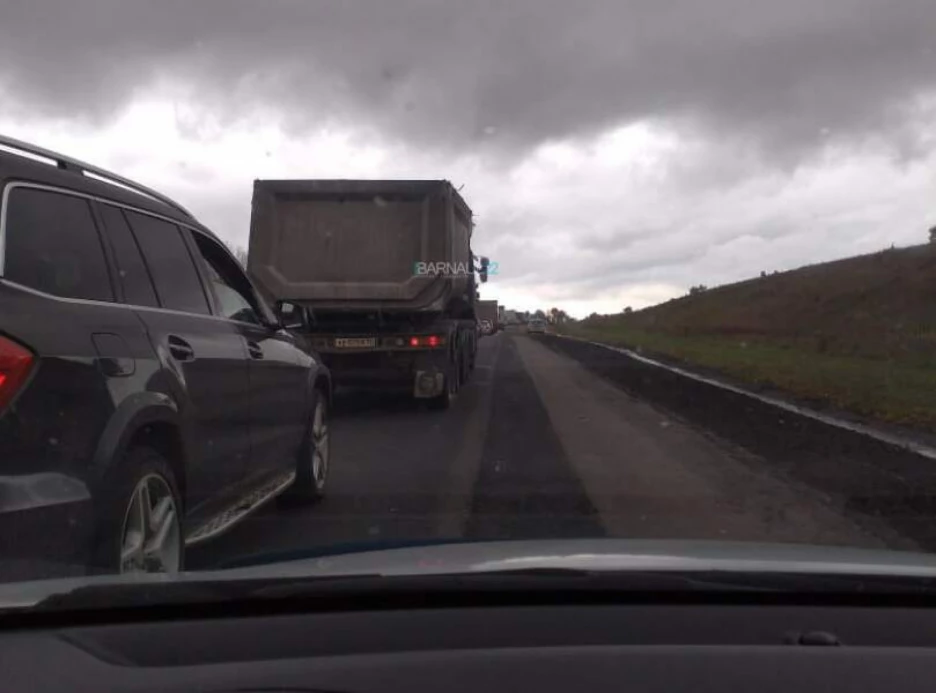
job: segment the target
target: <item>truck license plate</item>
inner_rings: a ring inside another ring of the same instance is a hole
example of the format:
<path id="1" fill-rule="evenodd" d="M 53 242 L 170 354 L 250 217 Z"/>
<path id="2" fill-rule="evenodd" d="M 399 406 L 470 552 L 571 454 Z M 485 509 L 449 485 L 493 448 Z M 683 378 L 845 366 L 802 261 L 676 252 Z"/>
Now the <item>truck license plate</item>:
<path id="1" fill-rule="evenodd" d="M 335 348 L 367 348 L 376 346 L 376 338 L 335 338 L 334 342 Z"/>

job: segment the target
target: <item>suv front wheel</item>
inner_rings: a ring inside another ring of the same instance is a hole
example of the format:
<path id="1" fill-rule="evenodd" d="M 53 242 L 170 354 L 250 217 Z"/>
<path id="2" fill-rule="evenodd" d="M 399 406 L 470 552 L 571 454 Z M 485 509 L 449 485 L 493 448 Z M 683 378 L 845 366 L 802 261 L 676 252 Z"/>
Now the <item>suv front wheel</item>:
<path id="1" fill-rule="evenodd" d="M 308 503 L 318 502 L 324 496 L 331 458 L 330 423 L 327 395 L 321 389 L 315 389 L 312 412 L 305 436 L 299 452 L 296 469 L 296 477 L 294 483 L 282 498 L 287 504 L 291 502 Z"/>

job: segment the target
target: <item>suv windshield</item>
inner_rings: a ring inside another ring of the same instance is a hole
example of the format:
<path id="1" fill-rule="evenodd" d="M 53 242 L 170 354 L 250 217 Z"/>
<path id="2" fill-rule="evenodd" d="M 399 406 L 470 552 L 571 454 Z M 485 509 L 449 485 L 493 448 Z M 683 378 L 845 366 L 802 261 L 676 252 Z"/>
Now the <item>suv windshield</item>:
<path id="1" fill-rule="evenodd" d="M 368 569 L 419 573 L 444 553 L 449 566 L 570 565 L 621 565 L 621 555 L 680 556 L 689 565 L 749 555 L 776 565 L 834 564 L 841 550 L 870 550 L 865 563 L 883 566 L 900 550 L 904 567 L 936 550 L 936 211 L 932 192 L 936 150 L 936 2 L 710 0 L 469 3 L 455 0 L 282 1 L 37 0 L 7 8 L 0 23 L 0 584 L 145 573 L 191 573 L 198 579 L 249 565 L 284 571 L 284 562 L 385 550 Z"/>

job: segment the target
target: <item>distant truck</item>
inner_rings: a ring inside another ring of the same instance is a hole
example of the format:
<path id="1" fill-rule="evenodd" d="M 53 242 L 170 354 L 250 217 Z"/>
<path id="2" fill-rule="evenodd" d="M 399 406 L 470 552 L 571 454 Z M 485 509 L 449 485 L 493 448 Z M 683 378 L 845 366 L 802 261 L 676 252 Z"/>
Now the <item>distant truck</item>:
<path id="1" fill-rule="evenodd" d="M 481 260 L 481 281 L 486 281 L 486 258 L 475 258 L 471 249 L 473 223 L 471 210 L 449 181 L 319 180 L 259 180 L 254 183 L 248 262 L 248 271 L 276 306 L 282 319 L 293 330 L 304 334 L 329 368 L 337 386 L 402 388 L 445 409 L 474 370 L 478 339 L 477 330 L 475 261 Z"/>
<path id="2" fill-rule="evenodd" d="M 477 320 L 480 322 L 489 321 L 491 328 L 490 334 L 496 333 L 498 329 L 499 319 L 498 302 L 495 300 L 478 300 L 476 307 Z"/>

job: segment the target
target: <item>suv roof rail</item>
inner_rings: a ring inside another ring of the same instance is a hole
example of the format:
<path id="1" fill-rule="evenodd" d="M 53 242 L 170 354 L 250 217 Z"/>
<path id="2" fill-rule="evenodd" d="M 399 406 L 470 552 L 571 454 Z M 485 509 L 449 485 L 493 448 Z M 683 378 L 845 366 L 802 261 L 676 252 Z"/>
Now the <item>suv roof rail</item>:
<path id="1" fill-rule="evenodd" d="M 192 214 L 184 207 L 170 198 L 147 187 L 121 176 L 70 157 L 0 134 L 0 151 L 6 149 L 13 150 L 13 154 L 20 152 L 50 160 L 60 169 L 73 172 L 108 183 L 165 204 L 173 208 L 189 217 L 194 218 Z"/>

